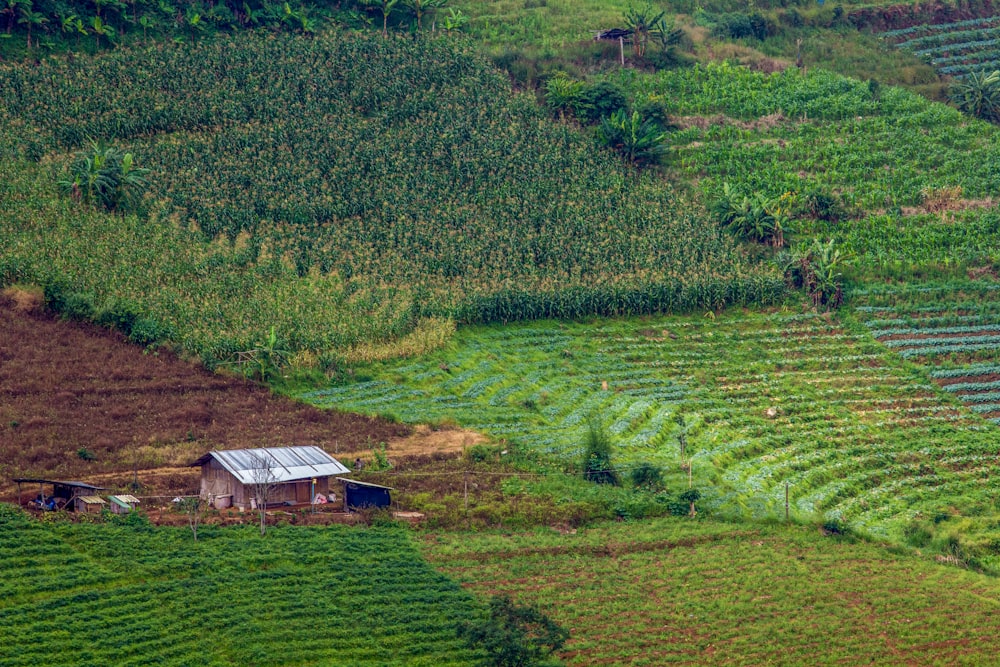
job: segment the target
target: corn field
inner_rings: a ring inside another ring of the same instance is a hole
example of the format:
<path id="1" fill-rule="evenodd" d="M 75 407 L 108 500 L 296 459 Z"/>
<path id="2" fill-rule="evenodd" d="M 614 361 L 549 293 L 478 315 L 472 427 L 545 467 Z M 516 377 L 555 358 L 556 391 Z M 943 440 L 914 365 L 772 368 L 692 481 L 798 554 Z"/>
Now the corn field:
<path id="1" fill-rule="evenodd" d="M 167 45 L 73 60 L 47 59 L 38 67 L 7 66 L 1 69 L 0 117 L 9 130 L 3 141 L 22 166 L 33 164 L 32 197 L 52 198 L 44 179 L 56 180 L 69 162 L 68 152 L 97 137 L 129 149 L 149 172 L 150 186 L 133 222 L 162 237 L 170 252 L 111 270 L 118 256 L 95 258 L 94 245 L 113 245 L 122 220 L 79 213 L 93 225 L 58 240 L 56 269 L 28 249 L 25 261 L 103 299 L 130 299 L 148 316 L 167 324 L 191 350 L 219 352 L 249 344 L 274 324 L 290 347 L 320 352 L 404 335 L 423 317 L 449 317 L 464 322 L 631 314 L 773 303 L 785 294 L 781 277 L 746 260 L 732 242 L 661 181 L 633 172 L 578 131 L 550 120 L 530 98 L 512 93 L 506 79 L 483 63 L 464 42 L 448 39 L 381 39 L 346 33 L 308 39 L 281 34 L 222 37 L 182 49 Z M 56 242 L 43 230 L 14 227 L 0 228 L 0 241 L 21 241 L 21 249 Z M 137 290 L 138 273 L 177 289 L 164 299 Z M 105 274 L 119 271 L 121 280 L 108 283 Z"/>

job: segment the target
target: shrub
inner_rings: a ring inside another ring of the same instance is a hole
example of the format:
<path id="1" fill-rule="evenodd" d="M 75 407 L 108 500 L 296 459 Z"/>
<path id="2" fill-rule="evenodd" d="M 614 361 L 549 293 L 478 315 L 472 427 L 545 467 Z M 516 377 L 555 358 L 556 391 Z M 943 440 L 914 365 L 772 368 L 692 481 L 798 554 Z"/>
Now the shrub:
<path id="1" fill-rule="evenodd" d="M 592 415 L 588 422 L 588 430 L 585 442 L 584 467 L 584 477 L 588 480 L 600 484 L 620 485 L 620 478 L 611 461 L 611 443 L 606 431 L 600 421 Z"/>
<path id="2" fill-rule="evenodd" d="M 630 475 L 632 484 L 636 489 L 644 489 L 654 491 L 659 491 L 663 489 L 663 473 L 661 468 L 645 461 L 632 470 Z"/>
<path id="3" fill-rule="evenodd" d="M 464 622 L 458 628 L 458 635 L 474 648 L 481 648 L 488 656 L 484 664 L 499 667 L 519 667 L 529 665 L 545 665 L 550 655 L 562 648 L 569 636 L 568 632 L 535 607 L 515 605 L 509 596 L 493 596 L 489 605 L 489 618 L 480 623 Z"/>
<path id="4" fill-rule="evenodd" d="M 606 81 L 601 81 L 592 85 L 586 86 L 580 91 L 577 104 L 575 108 L 576 114 L 581 121 L 588 123 L 596 123 L 627 107 L 627 100 L 624 93 L 618 86 Z"/>

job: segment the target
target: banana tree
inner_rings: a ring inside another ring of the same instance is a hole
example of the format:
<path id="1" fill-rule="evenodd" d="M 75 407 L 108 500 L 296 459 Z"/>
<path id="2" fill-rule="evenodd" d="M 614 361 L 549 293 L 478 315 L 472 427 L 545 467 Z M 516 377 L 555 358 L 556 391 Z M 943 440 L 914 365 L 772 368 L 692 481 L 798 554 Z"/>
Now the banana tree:
<path id="1" fill-rule="evenodd" d="M 32 32 L 35 27 L 40 28 L 48 23 L 48 18 L 40 12 L 32 11 L 30 3 L 21 5 L 20 15 L 17 20 L 18 24 L 26 26 L 27 32 L 27 48 L 31 50 L 32 44 Z"/>
<path id="2" fill-rule="evenodd" d="M 403 0 L 403 5 L 415 19 L 418 33 L 422 28 L 422 18 L 427 15 L 432 13 L 437 9 L 442 7 L 446 4 L 447 0 Z"/>
<path id="3" fill-rule="evenodd" d="M 387 25 L 388 19 L 398 4 L 399 0 L 364 0 L 364 7 L 374 10 L 380 13 L 383 19 L 383 27 L 382 34 L 384 38 L 388 35 Z"/>
<path id="4" fill-rule="evenodd" d="M 677 44 L 681 36 L 681 32 L 673 28 L 672 22 L 665 19 L 666 12 L 662 11 L 657 13 L 650 5 L 646 5 L 643 9 L 639 10 L 629 7 L 623 18 L 627 28 L 632 32 L 632 39 L 634 55 L 639 58 L 644 56 L 651 38 L 656 38 L 664 48 Z"/>
<path id="5" fill-rule="evenodd" d="M 603 119 L 597 130 L 598 139 L 603 143 L 620 151 L 627 161 L 635 165 L 659 162 L 667 152 L 666 133 L 659 130 L 657 126 L 647 119 L 643 119 L 636 110 L 630 116 L 625 110 L 621 109 L 612 113 L 610 117 Z"/>
<path id="6" fill-rule="evenodd" d="M 949 89 L 948 94 L 949 98 L 958 108 L 967 113 L 986 120 L 995 122 L 1000 121 L 1000 70 L 973 72 L 967 76 L 954 82 Z"/>

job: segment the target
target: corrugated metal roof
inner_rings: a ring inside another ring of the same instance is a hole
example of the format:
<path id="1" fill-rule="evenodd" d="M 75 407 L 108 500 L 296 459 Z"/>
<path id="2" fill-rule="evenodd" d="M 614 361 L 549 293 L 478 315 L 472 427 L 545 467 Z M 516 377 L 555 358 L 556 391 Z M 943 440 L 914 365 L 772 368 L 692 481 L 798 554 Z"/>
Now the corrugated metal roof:
<path id="1" fill-rule="evenodd" d="M 87 504 L 107 504 L 102 498 L 95 496 L 78 496 L 79 500 Z"/>
<path id="2" fill-rule="evenodd" d="M 139 499 L 131 495 L 125 495 L 109 496 L 109 500 L 122 507 L 130 508 L 131 505 L 140 503 Z"/>
<path id="3" fill-rule="evenodd" d="M 267 474 L 271 482 L 278 483 L 350 473 L 350 470 L 317 446 L 285 447 L 213 451 L 198 460 L 203 463 L 209 457 L 214 458 L 243 484 L 252 484 L 260 480 L 262 475 Z"/>

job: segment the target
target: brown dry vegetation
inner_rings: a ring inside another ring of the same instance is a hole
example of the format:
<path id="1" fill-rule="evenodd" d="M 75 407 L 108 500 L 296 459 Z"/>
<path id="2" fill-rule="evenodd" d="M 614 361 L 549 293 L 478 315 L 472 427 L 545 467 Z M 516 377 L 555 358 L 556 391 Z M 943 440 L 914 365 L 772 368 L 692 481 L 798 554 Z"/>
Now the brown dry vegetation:
<path id="1" fill-rule="evenodd" d="M 397 443 L 404 448 L 412 428 L 375 418 L 323 410 L 277 396 L 242 379 L 215 375 L 168 352 L 148 353 L 123 341 L 121 336 L 89 324 L 63 321 L 42 310 L 40 299 L 28 292 L 7 290 L 0 294 L 0 482 L 8 492 L 11 476 L 48 476 L 91 479 L 111 473 L 126 474 L 137 464 L 140 470 L 172 468 L 166 477 L 183 486 L 184 471 L 176 470 L 210 448 L 294 445 L 318 445 L 333 453 L 368 451 L 373 443 L 385 441 L 391 454 Z M 473 436 L 423 434 L 418 442 L 429 448 L 458 449 Z M 88 462 L 77 454 L 84 448 L 96 458 Z"/>

